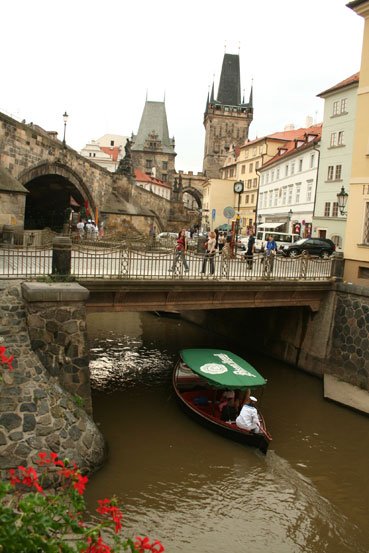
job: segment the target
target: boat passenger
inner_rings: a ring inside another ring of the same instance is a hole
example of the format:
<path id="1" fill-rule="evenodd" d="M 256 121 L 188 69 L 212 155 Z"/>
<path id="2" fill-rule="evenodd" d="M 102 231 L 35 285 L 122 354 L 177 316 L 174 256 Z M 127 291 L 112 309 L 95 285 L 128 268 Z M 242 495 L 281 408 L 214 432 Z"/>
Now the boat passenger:
<path id="1" fill-rule="evenodd" d="M 229 398 L 226 403 L 221 410 L 221 420 L 223 421 L 230 422 L 234 422 L 236 419 L 238 414 L 238 410 L 235 405 L 234 399 L 233 398 Z"/>
<path id="2" fill-rule="evenodd" d="M 227 404 L 229 399 L 235 400 L 235 391 L 233 390 L 224 390 L 221 396 L 219 403 L 219 410 L 222 411 L 223 407 L 225 407 Z"/>
<path id="3" fill-rule="evenodd" d="M 253 396 L 248 397 L 250 398 L 246 398 L 245 402 L 238 417 L 236 419 L 236 424 L 239 428 L 250 431 L 250 432 L 261 433 L 260 422 L 255 405 L 258 399 Z"/>

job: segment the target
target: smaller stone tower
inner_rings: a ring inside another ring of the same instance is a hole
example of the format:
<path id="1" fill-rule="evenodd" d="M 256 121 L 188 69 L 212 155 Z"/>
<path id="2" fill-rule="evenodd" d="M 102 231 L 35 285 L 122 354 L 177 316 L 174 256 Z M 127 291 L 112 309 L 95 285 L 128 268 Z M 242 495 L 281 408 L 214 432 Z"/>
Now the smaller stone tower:
<path id="1" fill-rule="evenodd" d="M 133 166 L 150 175 L 169 183 L 173 187 L 175 171 L 175 159 L 176 155 L 174 138 L 169 138 L 167 119 L 165 106 L 165 102 L 150 101 L 146 101 L 137 135 L 132 135 L 132 145 L 131 147 Z"/>
<path id="2" fill-rule="evenodd" d="M 239 55 L 224 54 L 222 69 L 219 85 L 217 99 L 214 98 L 214 82 L 212 87 L 211 94 L 207 98 L 204 116 L 205 136 L 205 143 L 203 165 L 203 171 L 207 178 L 220 178 L 220 168 L 223 166 L 231 146 L 242 145 L 248 137 L 249 127 L 253 119 L 253 92 L 251 87 L 249 102 L 245 104 L 244 97 L 241 103 L 240 68 Z"/>

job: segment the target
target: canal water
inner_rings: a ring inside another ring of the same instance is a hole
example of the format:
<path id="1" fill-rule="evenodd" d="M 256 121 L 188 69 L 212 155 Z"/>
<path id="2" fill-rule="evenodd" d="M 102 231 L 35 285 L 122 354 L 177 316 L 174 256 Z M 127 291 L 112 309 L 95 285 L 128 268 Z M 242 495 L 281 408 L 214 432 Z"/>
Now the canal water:
<path id="1" fill-rule="evenodd" d="M 322 381 L 277 361 L 251 353 L 245 331 L 245 343 L 241 345 L 182 320 L 145 313 L 100 313 L 88 316 L 88 333 L 90 343 L 94 417 L 108 442 L 109 454 L 105 466 L 91 478 L 87 492 L 88 507 L 93 511 L 97 499 L 116 495 L 124 506 L 124 524 L 127 535 L 146 535 L 162 541 L 168 553 L 212 553 L 219 551 L 266 553 L 369 553 L 369 439 L 369 418 L 322 399 Z M 187 347 L 215 347 L 229 349 L 250 361 L 269 382 L 259 403 L 274 439 L 266 456 L 253 449 L 227 440 L 203 428 L 180 411 L 171 389 L 171 376 L 178 350 Z"/>

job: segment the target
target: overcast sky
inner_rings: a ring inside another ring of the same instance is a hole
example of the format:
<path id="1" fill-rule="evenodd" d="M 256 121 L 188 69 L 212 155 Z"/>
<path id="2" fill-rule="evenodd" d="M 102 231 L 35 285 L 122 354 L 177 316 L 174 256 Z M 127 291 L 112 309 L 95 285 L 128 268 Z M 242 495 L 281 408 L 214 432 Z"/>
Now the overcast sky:
<path id="1" fill-rule="evenodd" d="M 165 98 L 169 133 L 176 141 L 176 170 L 202 171 L 204 140 L 203 116 L 208 90 L 214 78 L 217 91 L 224 52 L 240 53 L 241 87 L 248 99 L 252 78 L 254 85 L 254 116 L 249 135 L 250 139 L 281 130 L 291 122 L 297 127 L 304 126 L 308 114 L 317 122 L 322 121 L 323 103 L 316 95 L 351 75 L 360 69 L 363 28 L 363 19 L 346 7 L 347 0 L 233 0 L 229 2 L 214 0 L 181 1 L 157 0 L 111 0 L 107 2 L 92 0 L 13 0 L 0 3 L 1 29 L 0 36 L 1 64 L 0 111 L 59 133 L 59 139 L 63 136 L 63 114 L 66 109 L 69 115 L 66 136 L 67 143 L 78 151 L 88 142 L 107 133 L 126 135 L 137 132 L 147 93 L 148 100 L 161 101 Z"/>

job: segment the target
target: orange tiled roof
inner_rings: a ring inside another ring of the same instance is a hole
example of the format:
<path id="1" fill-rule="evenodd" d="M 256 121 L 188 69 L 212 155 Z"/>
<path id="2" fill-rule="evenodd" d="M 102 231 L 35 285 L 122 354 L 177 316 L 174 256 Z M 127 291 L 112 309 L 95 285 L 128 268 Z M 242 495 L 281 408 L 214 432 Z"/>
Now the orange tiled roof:
<path id="1" fill-rule="evenodd" d="M 272 165 L 283 158 L 287 157 L 293 153 L 302 151 L 310 147 L 314 143 L 318 142 L 321 137 L 322 128 L 322 124 L 320 124 L 305 128 L 299 129 L 299 133 L 294 139 L 287 142 L 283 145 L 283 149 L 287 149 L 283 154 L 278 153 L 271 159 L 262 166 L 262 170 L 263 169 L 268 166 Z M 316 135 L 313 141 L 305 142 L 305 140 L 306 135 Z M 296 147 L 296 143 L 299 139 L 304 141 L 304 143 L 300 146 Z"/>
<path id="2" fill-rule="evenodd" d="M 317 96 L 320 97 L 350 85 L 355 83 L 359 83 L 359 79 L 360 73 L 358 72 L 333 86 L 318 94 Z"/>
<path id="3" fill-rule="evenodd" d="M 100 150 L 101 150 L 105 153 L 111 156 L 112 160 L 113 161 L 117 161 L 120 149 L 119 147 L 110 147 L 100 146 Z"/>
<path id="4" fill-rule="evenodd" d="M 135 179 L 140 182 L 144 182 L 154 184 L 168 188 L 170 188 L 170 185 L 160 179 L 158 179 L 149 175 L 148 175 L 139 169 L 134 169 L 135 175 Z"/>

